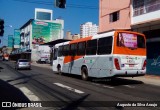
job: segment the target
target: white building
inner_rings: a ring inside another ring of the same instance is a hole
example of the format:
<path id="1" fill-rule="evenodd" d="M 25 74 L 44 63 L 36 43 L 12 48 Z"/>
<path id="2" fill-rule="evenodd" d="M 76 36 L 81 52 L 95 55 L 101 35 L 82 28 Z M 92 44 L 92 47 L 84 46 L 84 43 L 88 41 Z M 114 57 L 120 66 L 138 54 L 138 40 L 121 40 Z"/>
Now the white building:
<path id="1" fill-rule="evenodd" d="M 58 19 L 50 21 L 38 20 L 31 19 L 23 25 L 20 29 L 21 34 L 20 35 L 21 41 L 20 48 L 22 51 L 23 52 L 30 50 L 31 50 L 31 60 L 33 61 L 37 61 L 38 59 L 37 55 L 38 55 L 39 50 L 38 49 L 40 44 L 46 43 L 55 40 L 64 38 L 63 37 L 64 31 L 64 21 L 60 19 Z"/>
<path id="2" fill-rule="evenodd" d="M 86 22 L 85 24 L 81 24 L 80 27 L 80 35 L 83 39 L 83 37 L 92 36 L 96 34 L 97 34 L 98 30 L 98 26 L 97 25 L 92 23 L 93 22 Z"/>

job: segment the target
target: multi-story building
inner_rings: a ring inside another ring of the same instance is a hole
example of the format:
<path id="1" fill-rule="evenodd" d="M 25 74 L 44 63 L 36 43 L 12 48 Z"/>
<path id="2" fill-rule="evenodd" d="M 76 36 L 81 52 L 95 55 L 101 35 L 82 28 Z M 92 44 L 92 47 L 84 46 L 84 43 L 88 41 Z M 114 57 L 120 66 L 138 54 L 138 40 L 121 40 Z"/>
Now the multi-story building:
<path id="1" fill-rule="evenodd" d="M 147 39 L 147 73 L 154 74 L 159 74 L 160 76 L 160 70 L 159 66 L 160 62 L 160 51 L 159 46 L 160 48 L 160 0 L 132 0 L 131 7 L 132 18 L 131 19 L 131 28 L 135 31 L 137 31 L 145 34 Z"/>
<path id="2" fill-rule="evenodd" d="M 94 35 L 97 34 L 98 30 L 98 26 L 97 25 L 92 23 L 93 22 L 88 22 L 84 24 L 81 24 L 80 27 L 80 34 L 81 38 Z"/>
<path id="3" fill-rule="evenodd" d="M 131 25 L 129 24 L 131 24 L 130 7 L 130 0 L 117 0 L 119 1 L 115 0 L 100 0 L 99 7 L 99 33 L 107 31 L 114 29 L 131 29 Z"/>
<path id="4" fill-rule="evenodd" d="M 80 34 L 76 34 L 72 35 L 72 40 L 75 40 L 80 38 Z"/>
<path id="5" fill-rule="evenodd" d="M 38 60 L 37 58 L 39 46 L 41 44 L 49 42 L 55 40 L 64 38 L 63 37 L 63 31 L 64 21 L 60 19 L 58 19 L 50 21 L 38 20 L 31 19 L 23 25 L 20 29 L 21 33 L 20 35 L 21 39 L 21 45 L 20 45 L 22 52 L 24 52 L 28 50 L 31 50 L 31 59 L 32 61 L 36 61 Z"/>
<path id="6" fill-rule="evenodd" d="M 147 39 L 147 73 L 152 74 L 159 74 L 160 72 L 159 63 L 160 65 L 160 48 L 159 50 L 160 44 L 160 0 L 123 0 L 119 1 L 115 0 L 100 0 L 99 17 L 99 33 L 107 31 L 114 29 L 126 29 L 135 31 L 140 32 L 145 34 Z"/>
<path id="7" fill-rule="evenodd" d="M 75 40 L 80 38 L 80 34 L 72 34 L 70 33 L 72 32 L 68 31 L 66 33 L 66 39 L 71 40 Z"/>
<path id="8" fill-rule="evenodd" d="M 52 10 L 36 8 L 35 11 L 35 19 L 31 19 L 23 25 L 20 28 L 20 49 L 16 49 L 10 54 L 12 54 L 11 58 L 14 60 L 16 60 L 20 58 L 26 58 L 31 60 L 32 61 L 38 61 L 39 56 L 44 53 L 51 52 L 46 48 L 48 47 L 43 48 L 41 47 L 45 47 L 40 44 L 42 44 L 50 42 L 58 39 L 62 39 L 63 38 L 64 30 L 64 20 L 60 19 L 58 19 L 52 20 L 52 14 L 53 14 Z M 16 34 L 18 34 L 17 32 Z M 18 43 L 17 44 L 18 46 Z"/>
<path id="9" fill-rule="evenodd" d="M 72 40 L 72 36 L 70 31 L 67 31 L 66 34 L 66 39 L 71 40 Z"/>

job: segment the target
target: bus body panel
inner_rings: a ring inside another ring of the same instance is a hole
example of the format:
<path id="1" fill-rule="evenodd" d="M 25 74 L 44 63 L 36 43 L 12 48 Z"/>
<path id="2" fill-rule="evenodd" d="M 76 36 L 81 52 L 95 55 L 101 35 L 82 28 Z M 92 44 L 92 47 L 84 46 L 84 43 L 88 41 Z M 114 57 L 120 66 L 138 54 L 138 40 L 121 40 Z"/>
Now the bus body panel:
<path id="1" fill-rule="evenodd" d="M 87 67 L 88 71 L 88 76 L 93 77 L 107 77 L 113 68 L 112 58 L 111 55 L 107 57 L 98 57 L 98 55 L 96 56 L 86 56 L 82 57 L 77 60 L 72 61 L 68 63 L 64 63 L 63 67 L 62 72 L 67 73 L 81 75 L 81 68 L 84 64 Z"/>
<path id="2" fill-rule="evenodd" d="M 81 70 L 83 66 L 86 66 L 88 71 L 88 76 L 91 77 L 95 77 L 100 78 L 105 77 L 124 76 L 136 76 L 145 75 L 146 71 L 146 68 L 143 68 L 143 66 L 146 60 L 146 52 L 145 48 L 140 48 L 132 49 L 124 47 L 118 47 L 117 44 L 117 38 L 118 32 L 129 33 L 133 34 L 142 35 L 144 38 L 145 43 L 146 41 L 146 40 L 143 34 L 139 34 L 135 32 L 121 31 L 112 31 L 114 32 L 103 33 L 105 34 L 95 35 L 96 36 L 81 39 L 67 42 L 58 44 L 55 45 L 55 48 L 59 48 L 59 46 L 81 42 L 96 39 L 107 37 L 113 37 L 112 45 L 112 49 L 111 54 L 99 55 L 86 55 L 76 56 L 78 55 L 72 56 L 71 55 L 65 56 L 57 57 L 57 59 L 53 61 L 53 71 L 57 71 L 57 66 L 60 65 L 61 67 L 61 71 L 65 73 L 81 75 Z M 119 65 L 119 69 L 117 69 L 115 62 L 115 58 Z"/>
<path id="3" fill-rule="evenodd" d="M 142 70 L 143 63 L 146 58 L 146 57 L 139 56 L 135 56 L 129 55 L 131 56 L 125 55 L 120 55 L 122 56 L 116 55 L 110 55 L 103 57 L 98 57 L 98 54 L 95 58 L 95 56 L 91 56 L 83 57 L 77 60 L 75 60 L 71 62 L 64 64 L 63 63 L 63 67 L 62 72 L 67 73 L 81 75 L 81 69 L 82 65 L 85 65 L 87 67 L 88 71 L 88 76 L 93 77 L 101 78 L 104 77 L 109 77 L 121 75 L 121 76 L 140 75 L 144 75 L 146 71 L 146 69 L 144 70 Z M 118 58 L 119 60 L 120 67 L 121 69 L 119 70 L 118 71 L 113 63 L 114 62 L 114 58 Z M 127 61 L 129 64 L 125 64 Z M 133 60 L 132 62 L 128 60 Z M 131 66 L 128 65 L 130 64 L 131 62 Z"/>
<path id="4" fill-rule="evenodd" d="M 141 70 L 144 62 L 146 59 L 146 57 L 145 56 L 141 56 L 127 55 L 116 55 L 118 54 L 114 55 L 114 58 L 118 58 L 120 66 L 120 69 L 123 70 Z"/>

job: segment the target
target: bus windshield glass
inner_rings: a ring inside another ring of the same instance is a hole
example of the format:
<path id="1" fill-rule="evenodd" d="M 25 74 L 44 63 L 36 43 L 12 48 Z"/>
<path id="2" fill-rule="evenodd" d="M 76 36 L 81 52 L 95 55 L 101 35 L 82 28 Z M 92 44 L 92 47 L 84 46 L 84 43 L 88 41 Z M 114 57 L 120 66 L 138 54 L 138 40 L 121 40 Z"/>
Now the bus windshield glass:
<path id="1" fill-rule="evenodd" d="M 118 36 L 117 45 L 121 47 L 126 47 L 134 49 L 139 48 L 145 48 L 145 41 L 143 36 L 135 34 L 129 33 L 119 33 Z"/>

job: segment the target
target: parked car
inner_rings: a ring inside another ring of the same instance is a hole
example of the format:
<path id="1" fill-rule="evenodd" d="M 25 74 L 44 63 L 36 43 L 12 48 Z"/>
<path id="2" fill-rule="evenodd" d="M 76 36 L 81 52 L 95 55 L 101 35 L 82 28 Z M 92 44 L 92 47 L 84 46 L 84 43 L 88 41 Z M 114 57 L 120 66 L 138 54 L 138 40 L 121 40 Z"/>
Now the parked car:
<path id="1" fill-rule="evenodd" d="M 19 59 L 16 63 L 15 65 L 15 69 L 31 69 L 31 62 L 27 59 Z"/>

